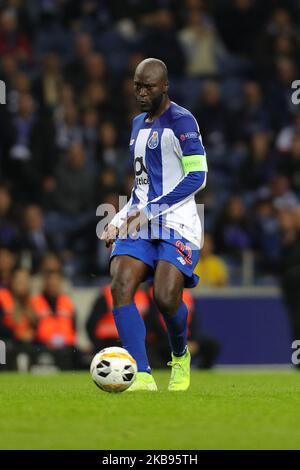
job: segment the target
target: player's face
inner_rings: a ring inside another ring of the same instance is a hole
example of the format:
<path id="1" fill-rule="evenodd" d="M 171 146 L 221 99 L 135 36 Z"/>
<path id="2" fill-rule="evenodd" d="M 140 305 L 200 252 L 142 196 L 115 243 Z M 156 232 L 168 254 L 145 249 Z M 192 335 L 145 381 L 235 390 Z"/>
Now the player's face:
<path id="1" fill-rule="evenodd" d="M 141 112 L 153 113 L 158 110 L 162 102 L 163 97 L 165 92 L 166 92 L 167 86 L 163 80 L 150 75 L 149 77 L 145 74 L 136 74 L 134 78 L 134 88 L 135 96 L 139 105 Z"/>

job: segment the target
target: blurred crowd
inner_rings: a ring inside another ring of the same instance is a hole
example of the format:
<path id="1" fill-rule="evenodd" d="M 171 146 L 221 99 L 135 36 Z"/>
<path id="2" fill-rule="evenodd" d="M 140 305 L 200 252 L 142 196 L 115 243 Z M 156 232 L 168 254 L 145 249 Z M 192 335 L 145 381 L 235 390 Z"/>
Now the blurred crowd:
<path id="1" fill-rule="evenodd" d="M 138 111 L 133 95 L 132 78 L 135 67 L 144 57 L 156 57 L 165 61 L 169 69 L 171 99 L 192 111 L 198 120 L 208 156 L 209 168 L 208 187 L 197 195 L 197 201 L 205 204 L 205 227 L 209 241 L 209 271 L 205 278 L 213 285 L 240 284 L 240 267 L 245 253 L 252 253 L 256 283 L 274 283 L 278 275 L 288 268 L 282 265 L 282 252 L 299 248 L 300 214 L 300 105 L 292 101 L 292 82 L 300 78 L 300 2 L 296 0 L 41 0 L 0 0 L 0 78 L 6 83 L 6 104 L 0 106 L 0 286 L 10 288 L 13 282 L 12 267 L 26 268 L 34 278 L 45 269 L 45 261 L 58 257 L 65 275 L 75 284 L 94 285 L 98 277 L 107 274 L 109 253 L 96 236 L 96 206 L 105 202 L 118 206 L 118 194 L 129 195 L 133 179 L 128 154 L 131 119 Z"/>

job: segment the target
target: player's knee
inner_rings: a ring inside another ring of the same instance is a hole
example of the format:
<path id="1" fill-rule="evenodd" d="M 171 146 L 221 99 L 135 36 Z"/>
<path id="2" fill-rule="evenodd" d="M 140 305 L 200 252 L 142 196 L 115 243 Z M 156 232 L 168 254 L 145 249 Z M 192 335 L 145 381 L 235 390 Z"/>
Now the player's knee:
<path id="1" fill-rule="evenodd" d="M 173 316 L 179 308 L 181 301 L 181 292 L 175 287 L 168 287 L 160 288 L 154 290 L 154 299 L 157 306 L 160 312 L 165 316 Z"/>
<path id="2" fill-rule="evenodd" d="M 112 281 L 111 291 L 113 300 L 113 304 L 115 308 L 132 303 L 135 289 L 134 283 L 126 277 L 115 277 Z"/>

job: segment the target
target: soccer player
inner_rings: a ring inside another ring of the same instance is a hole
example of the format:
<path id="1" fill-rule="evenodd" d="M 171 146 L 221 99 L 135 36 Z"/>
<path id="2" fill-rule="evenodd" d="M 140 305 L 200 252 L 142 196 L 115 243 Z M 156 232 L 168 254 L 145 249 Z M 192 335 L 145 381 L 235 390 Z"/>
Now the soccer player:
<path id="1" fill-rule="evenodd" d="M 166 323 L 173 358 L 168 364 L 173 368 L 168 388 L 171 391 L 180 391 L 188 389 L 190 382 L 190 354 L 187 348 L 187 308 L 182 300 L 183 288 L 197 285 L 199 278 L 193 272 L 198 261 L 200 252 L 201 224 L 194 198 L 195 193 L 205 187 L 207 175 L 206 157 L 197 122 L 190 112 L 170 100 L 168 94 L 168 76 L 166 64 L 157 59 L 150 58 L 144 60 L 137 66 L 134 77 L 134 90 L 141 112 L 133 121 L 130 143 L 130 154 L 134 163 L 135 179 L 130 200 L 114 218 L 101 235 L 107 246 L 113 245 L 111 256 L 112 294 L 114 306 L 113 313 L 120 338 L 123 345 L 137 361 L 138 371 L 137 378 L 128 391 L 148 390 L 153 391 L 158 390 L 148 361 L 145 345 L 145 326 L 133 300 L 135 292 L 142 281 L 153 278 L 154 300 Z"/>

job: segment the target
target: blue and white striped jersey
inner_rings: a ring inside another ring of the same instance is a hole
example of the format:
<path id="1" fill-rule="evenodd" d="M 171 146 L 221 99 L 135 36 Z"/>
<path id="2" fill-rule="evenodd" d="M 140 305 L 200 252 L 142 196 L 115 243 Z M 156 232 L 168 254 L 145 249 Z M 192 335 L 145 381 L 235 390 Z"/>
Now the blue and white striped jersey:
<path id="1" fill-rule="evenodd" d="M 196 192 L 205 187 L 207 171 L 206 156 L 197 122 L 191 113 L 184 108 L 172 102 L 169 108 L 158 118 L 151 122 L 146 121 L 147 113 L 143 113 L 134 118 L 130 142 L 130 154 L 134 165 L 135 179 L 131 197 L 128 203 L 114 218 L 111 223 L 119 227 L 128 215 L 136 210 L 143 210 L 152 223 L 156 220 L 164 224 L 167 228 L 176 230 L 180 235 L 200 247 L 201 225 L 194 197 Z"/>

